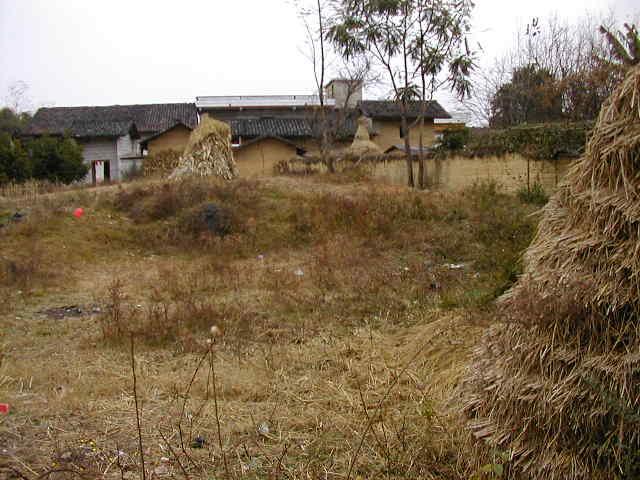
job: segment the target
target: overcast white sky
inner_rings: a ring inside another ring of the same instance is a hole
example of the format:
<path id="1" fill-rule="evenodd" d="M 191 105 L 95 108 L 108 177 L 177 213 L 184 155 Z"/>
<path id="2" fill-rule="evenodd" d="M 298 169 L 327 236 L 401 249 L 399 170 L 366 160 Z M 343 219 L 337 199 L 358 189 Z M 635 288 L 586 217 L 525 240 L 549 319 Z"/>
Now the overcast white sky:
<path id="1" fill-rule="evenodd" d="M 63 106 L 193 101 L 196 95 L 262 94 L 292 94 L 312 93 L 314 84 L 310 64 L 301 51 L 304 47 L 304 31 L 289 0 L 108 0 L 0 0 L 0 99 L 4 98 L 10 84 L 21 79 L 29 85 L 29 96 L 36 107 L 43 104 Z M 589 12 L 606 12 L 612 9 L 622 20 L 639 11 L 638 0 L 477 0 L 473 23 L 474 36 L 482 43 L 485 58 L 497 56 L 513 41 L 514 32 L 534 16 L 544 17 L 557 12 L 561 17 L 574 18 Z"/>

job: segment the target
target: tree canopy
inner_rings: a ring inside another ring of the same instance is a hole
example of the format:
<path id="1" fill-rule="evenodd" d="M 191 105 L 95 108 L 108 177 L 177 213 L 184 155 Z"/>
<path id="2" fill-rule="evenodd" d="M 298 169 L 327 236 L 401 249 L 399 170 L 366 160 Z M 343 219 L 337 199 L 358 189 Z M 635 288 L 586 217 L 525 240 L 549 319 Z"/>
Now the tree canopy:
<path id="1" fill-rule="evenodd" d="M 491 103 L 492 115 L 489 126 L 496 127 L 503 127 L 525 123 L 537 123 L 558 120 L 562 118 L 562 95 L 552 75 L 548 70 L 532 64 L 514 70 L 511 81 L 501 86 L 496 93 Z"/>
<path id="2" fill-rule="evenodd" d="M 5 107 L 0 109 L 0 132 L 6 133 L 12 137 L 16 137 L 20 135 L 31 117 L 31 116 L 28 112 L 16 113 L 11 107 Z"/>
<path id="3" fill-rule="evenodd" d="M 55 182 L 69 183 L 83 179 L 88 171 L 88 167 L 83 163 L 82 149 L 75 140 L 68 138 L 45 137 L 23 141 L 12 137 L 5 132 L 0 132 L 0 183 L 6 183 L 11 181 L 20 182 L 33 178 Z"/>
<path id="4" fill-rule="evenodd" d="M 328 36 L 339 53 L 347 59 L 362 55 L 370 59 L 374 65 L 386 73 L 386 78 L 392 89 L 394 99 L 400 106 L 403 136 L 407 155 L 408 185 L 414 186 L 412 163 L 410 152 L 410 136 L 412 127 L 419 122 L 410 124 L 406 113 L 408 102 L 416 100 L 429 100 L 442 87 L 449 86 L 460 98 L 470 95 L 469 75 L 474 66 L 473 56 L 468 47 L 466 36 L 470 29 L 470 21 L 473 4 L 470 0 L 337 0 L 336 15 L 328 32 Z M 419 167 L 419 182 L 423 185 L 423 164 L 421 155 Z M 424 112 L 419 120 L 424 120 Z"/>

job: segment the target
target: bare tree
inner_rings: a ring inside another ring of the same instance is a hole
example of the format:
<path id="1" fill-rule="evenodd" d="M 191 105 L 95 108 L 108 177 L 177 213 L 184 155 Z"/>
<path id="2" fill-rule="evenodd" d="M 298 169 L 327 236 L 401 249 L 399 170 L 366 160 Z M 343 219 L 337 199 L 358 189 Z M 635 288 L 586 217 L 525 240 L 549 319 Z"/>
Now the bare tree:
<path id="1" fill-rule="evenodd" d="M 475 70 L 472 78 L 474 97 L 463 102 L 464 107 L 476 124 L 487 125 L 494 114 L 491 104 L 500 88 L 511 81 L 513 72 L 531 66 L 550 73 L 554 82 L 553 88 L 562 98 L 562 119 L 583 120 L 595 118 L 603 101 L 607 98 L 621 77 L 605 37 L 598 32 L 601 24 L 610 33 L 618 23 L 613 15 L 598 16 L 587 14 L 574 22 L 554 15 L 544 19 L 534 18 L 517 32 L 513 48 L 492 61 L 491 65 Z"/>
<path id="2" fill-rule="evenodd" d="M 30 110 L 32 105 L 31 101 L 28 96 L 29 85 L 21 79 L 10 84 L 7 91 L 7 94 L 4 99 L 4 104 L 11 109 L 17 114 L 25 112 Z"/>
<path id="3" fill-rule="evenodd" d="M 326 106 L 325 95 L 325 77 L 327 72 L 328 56 L 326 41 L 327 25 L 330 6 L 328 0 L 297 0 L 295 4 L 306 31 L 308 52 L 307 56 L 312 64 L 317 96 L 319 101 L 319 106 L 314 115 L 314 129 L 319 141 L 320 153 L 322 159 L 331 173 L 335 172 L 335 167 L 329 154 L 329 118 Z"/>

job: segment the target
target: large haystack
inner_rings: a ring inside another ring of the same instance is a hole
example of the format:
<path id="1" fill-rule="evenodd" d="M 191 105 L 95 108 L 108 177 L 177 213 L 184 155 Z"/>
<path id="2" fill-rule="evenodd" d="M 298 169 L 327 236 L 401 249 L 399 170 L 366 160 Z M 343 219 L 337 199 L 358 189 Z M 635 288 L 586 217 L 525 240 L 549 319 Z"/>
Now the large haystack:
<path id="1" fill-rule="evenodd" d="M 157 153 L 146 156 L 143 161 L 143 172 L 146 177 L 156 176 L 161 177 L 168 177 L 178 166 L 181 155 L 179 151 L 171 149 L 167 150 L 163 150 Z"/>
<path id="2" fill-rule="evenodd" d="M 546 207 L 536 238 L 525 255 L 525 273 L 511 291 L 501 298 L 504 315 L 486 334 L 476 351 L 469 377 L 463 388 L 476 442 L 479 465 L 491 463 L 491 455 L 482 458 L 482 453 L 494 447 L 512 454 L 510 478 L 579 479 L 640 478 L 640 93 L 640 68 L 636 67 L 603 107 L 584 156 L 571 169 L 565 182 Z"/>
<path id="3" fill-rule="evenodd" d="M 197 128 L 191 132 L 187 145 L 177 167 L 172 174 L 172 178 L 188 175 L 203 176 L 217 176 L 229 180 L 236 177 L 237 173 L 231 147 L 231 131 L 229 125 L 204 115 Z"/>
<path id="4" fill-rule="evenodd" d="M 367 117 L 361 116 L 357 120 L 358 125 L 357 130 L 352 143 L 344 152 L 345 155 L 351 157 L 355 157 L 371 155 L 380 155 L 383 153 L 380 147 L 370 140 L 369 129 L 368 131 L 369 121 Z"/>

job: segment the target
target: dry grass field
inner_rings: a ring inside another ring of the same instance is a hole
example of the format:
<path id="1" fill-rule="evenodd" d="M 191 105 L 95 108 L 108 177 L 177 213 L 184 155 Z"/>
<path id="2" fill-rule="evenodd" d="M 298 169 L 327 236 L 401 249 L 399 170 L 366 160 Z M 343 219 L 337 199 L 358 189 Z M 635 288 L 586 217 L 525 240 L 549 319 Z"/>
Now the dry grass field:
<path id="1" fill-rule="evenodd" d="M 494 315 L 493 300 L 516 279 L 521 253 L 531 240 L 537 219 L 534 209 L 493 185 L 478 185 L 457 194 L 419 192 L 362 181 L 278 177 L 270 179 L 221 183 L 211 180 L 188 180 L 170 183 L 137 181 L 121 186 L 66 191 L 16 199 L 0 197 L 0 401 L 10 404 L 10 414 L 0 416 L 0 478 L 140 478 L 143 464 L 146 478 L 243 479 L 470 478 L 492 478 L 490 473 L 468 471 L 457 387 L 467 365 L 470 350 Z M 77 207 L 85 208 L 81 219 L 72 214 Z"/>

